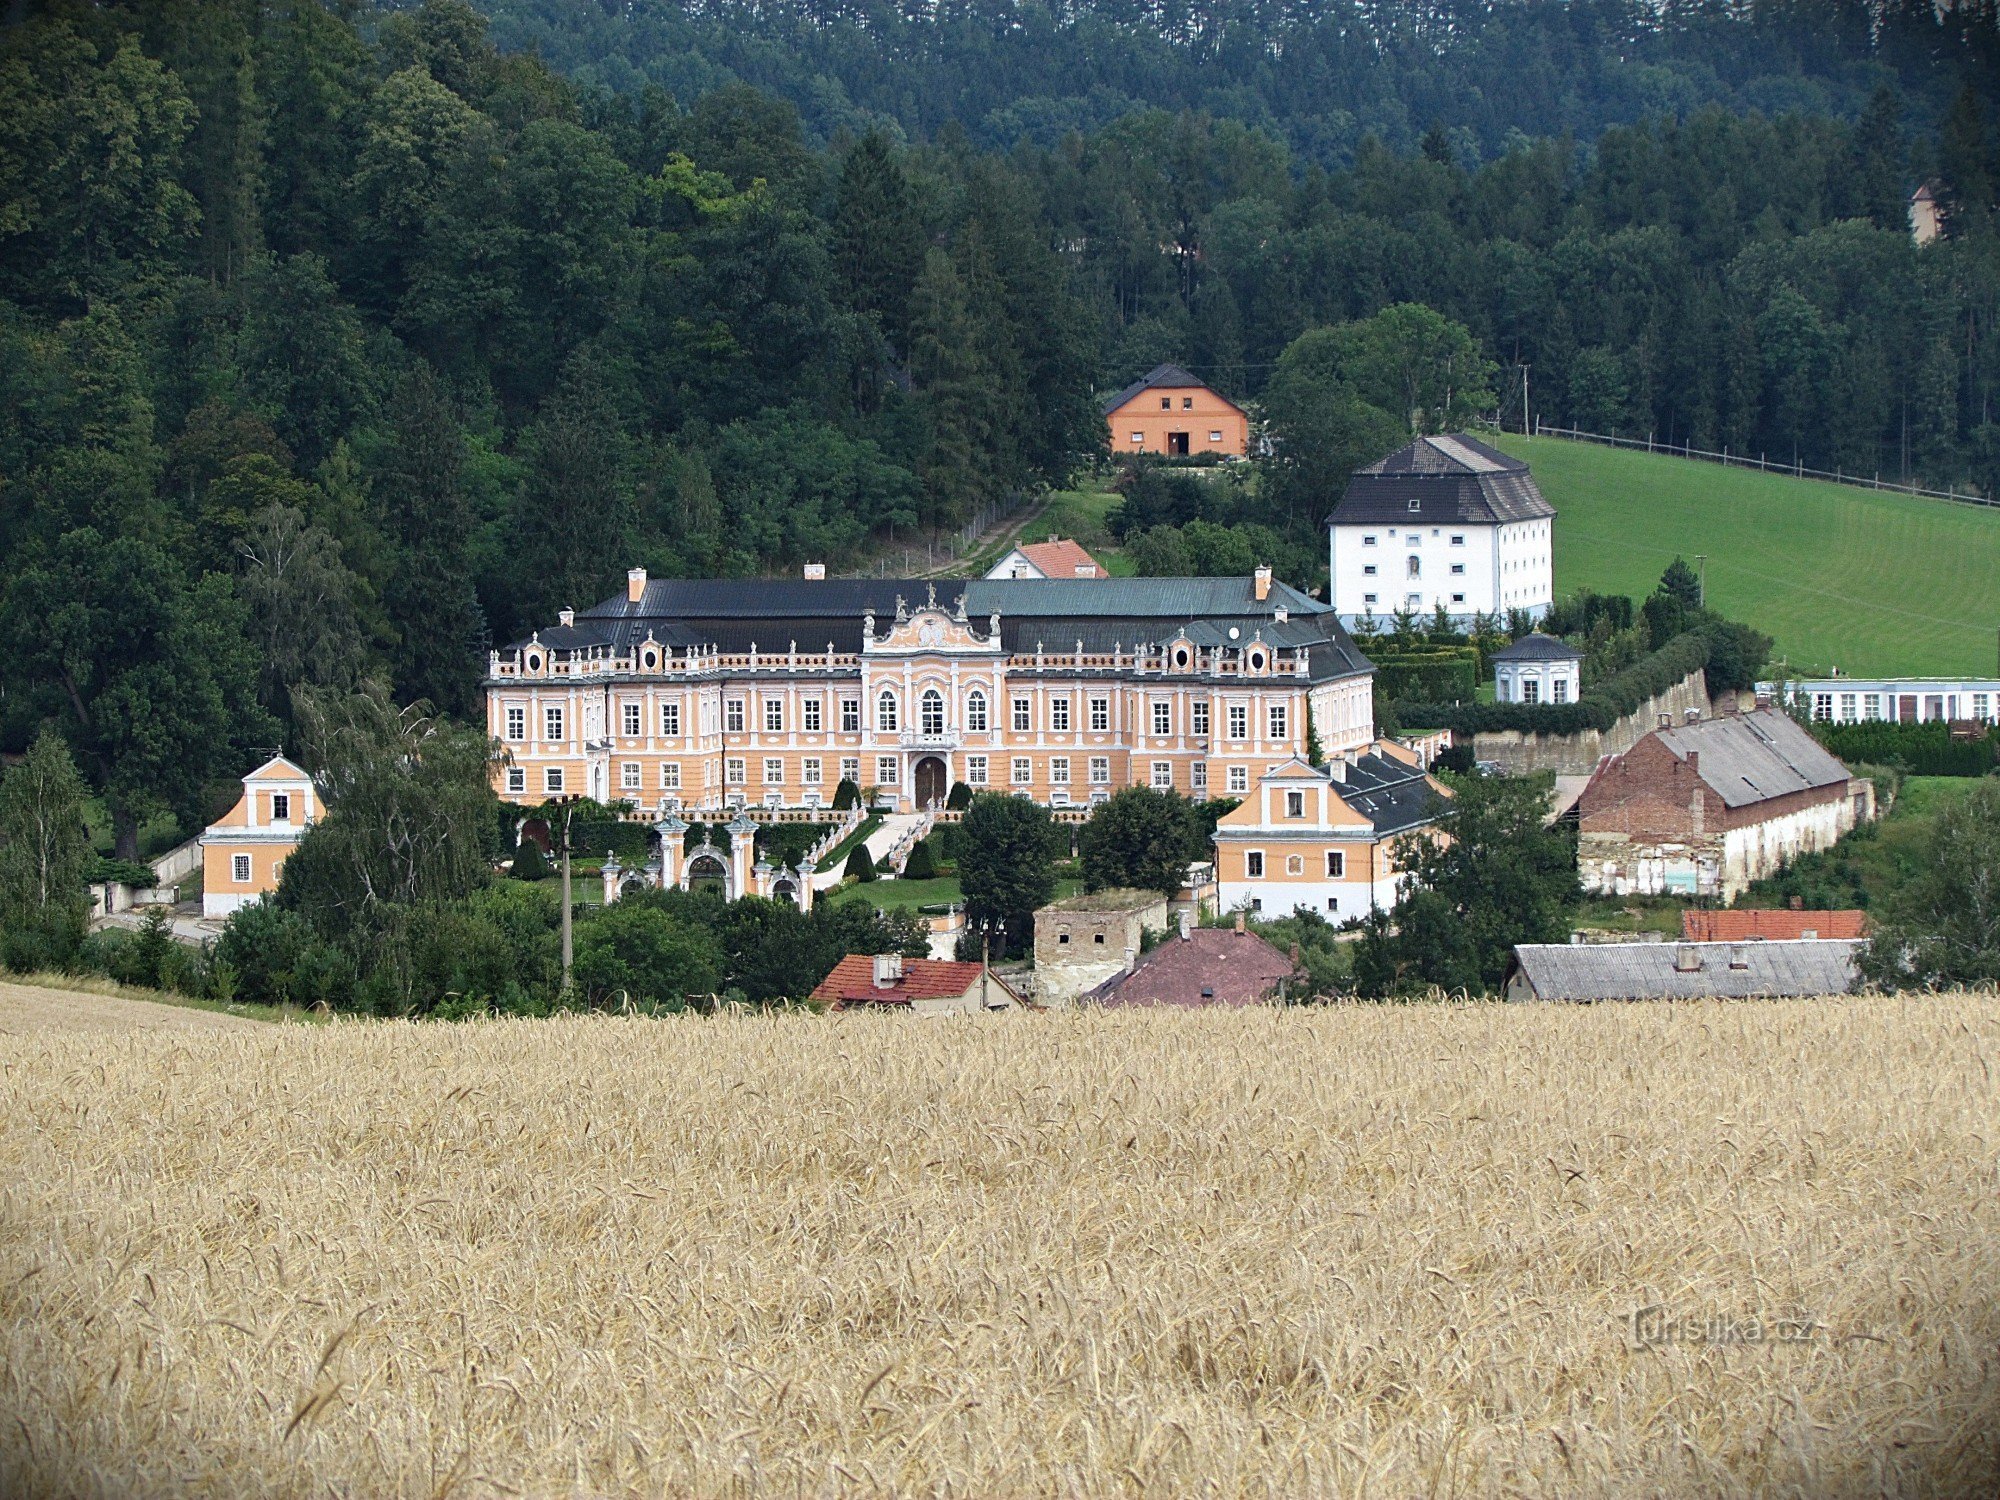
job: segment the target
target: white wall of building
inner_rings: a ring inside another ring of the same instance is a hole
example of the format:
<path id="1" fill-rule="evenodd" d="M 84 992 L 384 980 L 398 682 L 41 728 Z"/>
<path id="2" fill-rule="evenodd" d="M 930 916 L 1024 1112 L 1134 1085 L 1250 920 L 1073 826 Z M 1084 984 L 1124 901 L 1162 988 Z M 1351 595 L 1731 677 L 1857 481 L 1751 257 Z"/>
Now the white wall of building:
<path id="1" fill-rule="evenodd" d="M 1499 614 L 1519 607 L 1538 619 L 1553 603 L 1552 518 L 1539 518 L 1515 523 L 1398 526 L 1390 525 L 1337 525 L 1329 528 L 1331 599 L 1343 622 L 1350 626 L 1371 613 L 1380 621 L 1407 607 L 1428 615 L 1442 602 L 1453 618 L 1468 619 L 1476 613 Z M 1418 560 L 1418 576 L 1410 577 L 1411 558 Z"/>
<path id="2" fill-rule="evenodd" d="M 1501 661 L 1496 663 L 1496 702 L 1525 703 L 1530 701 L 1526 685 L 1533 683 L 1535 690 L 1533 701 L 1539 704 L 1572 703 L 1580 696 L 1580 663 L 1574 660 L 1520 661 Z"/>
<path id="3" fill-rule="evenodd" d="M 1838 677 L 1756 685 L 1760 696 L 1774 696 L 1781 688 L 1785 702 L 1803 704 L 1812 719 L 1821 722 L 1976 720 L 2000 724 L 2000 679 L 1901 678 L 1897 679 Z"/>

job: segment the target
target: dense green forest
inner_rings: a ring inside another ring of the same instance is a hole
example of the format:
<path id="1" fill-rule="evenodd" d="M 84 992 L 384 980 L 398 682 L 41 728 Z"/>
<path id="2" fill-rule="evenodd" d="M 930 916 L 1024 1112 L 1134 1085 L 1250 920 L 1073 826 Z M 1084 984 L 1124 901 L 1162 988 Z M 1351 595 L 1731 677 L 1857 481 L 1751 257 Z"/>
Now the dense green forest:
<path id="1" fill-rule="evenodd" d="M 539 54 L 578 79 L 631 93 L 653 83 L 684 100 L 741 81 L 788 98 L 823 140 L 889 125 L 916 139 L 958 128 L 980 147 L 1054 146 L 1071 133 L 1095 131 L 1141 108 L 1196 111 L 1251 126 L 1284 142 L 1299 159 L 1331 169 L 1348 166 L 1366 138 L 1409 149 L 1435 124 L 1460 158 L 1498 157 L 1523 137 L 1596 137 L 1605 127 L 1705 108 L 1858 117 L 1879 85 L 1899 87 L 1928 126 L 1942 113 L 1959 83 L 1959 62 L 1990 68 L 1997 58 L 1992 6 L 1985 2 L 1936 8 L 1929 0 L 1673 0 L 1659 4 L 1625 0 L 1059 0 L 482 0 L 500 46 Z"/>
<path id="2" fill-rule="evenodd" d="M 1291 124 L 1161 85 L 1174 109 L 1117 107 L 1080 129 L 990 130 L 972 92 L 949 119 L 927 105 L 835 119 L 722 73 L 617 91 L 494 42 L 611 11 L 497 5 L 498 27 L 461 0 L 390 11 L 307 0 L 14 4 L 0 27 L 0 749 L 56 724 L 114 814 L 123 849 L 152 812 L 199 820 L 207 790 L 289 735 L 296 691 L 387 680 L 398 699 L 471 713 L 485 648 L 614 589 L 625 568 L 735 576 L 821 558 L 839 566 L 1065 476 L 1103 440 L 1093 395 L 1172 358 L 1264 409 L 1279 445 L 1269 473 L 1139 515 L 1161 567 L 1200 567 L 1256 549 L 1312 584 L 1319 520 L 1346 471 L 1418 426 L 1520 416 L 1518 364 L 1530 365 L 1535 413 L 1553 421 L 1992 487 L 2000 467 L 1996 146 L 1990 108 L 1991 7 L 1942 28 L 1896 10 L 1877 29 L 1705 18 L 1634 41 L 1590 7 L 1504 6 L 1447 46 L 1449 12 L 1382 7 L 1405 28 L 1369 84 L 1428 124 L 1417 133 L 1362 111 L 1348 146 L 1312 145 Z M 800 11 L 633 6 L 619 13 L 635 65 L 653 20 L 723 30 L 746 52 L 810 60 Z M 1568 38 L 1563 87 L 1583 113 L 1536 115 L 1552 88 L 1510 88 L 1507 109 L 1471 116 L 1473 79 L 1523 37 Z M 1238 19 L 1153 9 L 1175 77 L 1235 78 Z M 1335 48 L 1337 26 L 1272 11 L 1269 111 L 1302 48 Z M 1714 84 L 1678 99 L 1613 95 L 1624 55 Z M 1921 174 L 1946 195 L 1951 234 L 1919 250 L 1905 230 L 1904 195 Z M 1040 84 L 1004 25 L 978 74 L 1017 101 Z M 1421 395 L 1411 350 L 1460 372 L 1439 400 Z M 939 37 L 993 29 L 977 10 L 948 10 Z M 1117 13 L 1077 7 L 1064 51 Z M 889 73 L 920 94 L 934 74 L 899 60 Z"/>

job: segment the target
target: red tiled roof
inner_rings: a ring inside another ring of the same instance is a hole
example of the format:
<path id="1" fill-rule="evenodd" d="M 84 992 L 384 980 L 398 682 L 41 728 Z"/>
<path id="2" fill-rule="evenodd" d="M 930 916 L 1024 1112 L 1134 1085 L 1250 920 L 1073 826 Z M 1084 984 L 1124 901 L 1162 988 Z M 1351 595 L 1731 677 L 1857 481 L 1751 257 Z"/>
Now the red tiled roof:
<path id="1" fill-rule="evenodd" d="M 1294 974 L 1296 968 L 1288 957 L 1256 934 L 1228 929 L 1193 929 L 1186 938 L 1171 937 L 1143 957 L 1132 971 L 1115 977 L 1091 993 L 1093 998 L 1108 1006 L 1241 1006 L 1265 1002 L 1274 996 L 1281 982 Z"/>
<path id="2" fill-rule="evenodd" d="M 1019 549 L 1025 558 L 1050 579 L 1065 579 L 1082 576 L 1109 577 L 1104 567 L 1075 540 L 1057 538 L 1050 541 L 1020 545 Z M 1088 575 L 1079 574 L 1076 569 L 1086 566 L 1092 570 Z"/>
<path id="3" fill-rule="evenodd" d="M 980 963 L 904 957 L 901 978 L 894 986 L 878 987 L 874 982 L 874 956 L 852 953 L 842 958 L 825 980 L 812 992 L 812 1000 L 827 1003 L 907 1004 L 919 1000 L 954 998 L 964 995 L 980 981 Z"/>
<path id="4" fill-rule="evenodd" d="M 1682 912 L 1683 939 L 1691 942 L 1792 941 L 1815 937 L 1821 939 L 1859 939 L 1867 936 L 1867 914 L 1859 910 L 1746 909 L 1742 910 L 1689 910 Z"/>

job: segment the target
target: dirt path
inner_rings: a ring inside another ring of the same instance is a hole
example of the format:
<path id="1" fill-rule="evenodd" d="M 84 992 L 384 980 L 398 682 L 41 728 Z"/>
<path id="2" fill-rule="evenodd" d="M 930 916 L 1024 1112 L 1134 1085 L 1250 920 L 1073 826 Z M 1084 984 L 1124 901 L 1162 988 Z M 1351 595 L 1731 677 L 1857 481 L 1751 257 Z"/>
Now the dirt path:
<path id="1" fill-rule="evenodd" d="M 259 1027 L 265 1023 L 239 1016 L 117 996 L 0 982 L 0 1035 L 54 1030 L 112 1032 L 143 1030 L 234 1030 Z"/>

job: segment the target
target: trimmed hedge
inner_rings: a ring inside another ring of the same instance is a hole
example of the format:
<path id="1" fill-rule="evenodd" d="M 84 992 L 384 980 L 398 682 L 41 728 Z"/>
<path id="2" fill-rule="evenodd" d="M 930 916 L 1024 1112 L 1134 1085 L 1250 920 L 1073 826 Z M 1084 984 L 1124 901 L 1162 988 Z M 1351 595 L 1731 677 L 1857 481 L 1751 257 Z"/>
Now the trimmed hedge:
<path id="1" fill-rule="evenodd" d="M 1403 728 L 1448 728 L 1457 733 L 1504 731 L 1566 735 L 1593 729 L 1603 731 L 1696 671 L 1705 669 L 1726 627 L 1712 626 L 1680 635 L 1655 652 L 1604 681 L 1587 687 L 1574 704 L 1454 703 L 1395 703 L 1394 718 Z"/>
<path id="2" fill-rule="evenodd" d="M 1368 656 L 1376 671 L 1376 690 L 1393 700 L 1447 702 L 1457 698 L 1472 699 L 1476 694 L 1481 675 L 1480 652 L 1473 645 L 1437 645 L 1398 649 L 1374 649 Z"/>
<path id="3" fill-rule="evenodd" d="M 1813 723 L 1812 730 L 1829 751 L 1851 766 L 1862 763 L 1901 766 L 1908 774 L 1932 776 L 1981 777 L 1993 771 L 2000 756 L 2000 739 L 1989 734 L 1977 739 L 1953 740 L 1948 723 L 1937 721 L 1918 724 L 1883 721 L 1869 721 L 1851 724 Z"/>

